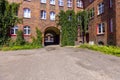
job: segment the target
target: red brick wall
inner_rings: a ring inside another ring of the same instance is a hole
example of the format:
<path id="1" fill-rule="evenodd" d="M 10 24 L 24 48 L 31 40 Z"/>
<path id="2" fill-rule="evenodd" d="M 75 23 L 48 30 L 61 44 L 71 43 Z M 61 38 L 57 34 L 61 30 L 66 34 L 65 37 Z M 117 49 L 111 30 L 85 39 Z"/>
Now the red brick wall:
<path id="1" fill-rule="evenodd" d="M 29 36 L 25 36 L 26 39 L 30 41 L 31 41 L 31 36 L 35 36 L 36 35 L 35 32 L 35 28 L 37 27 L 43 32 L 43 36 L 44 34 L 45 29 L 49 27 L 53 27 L 53 26 L 57 28 L 59 28 L 61 27 L 57 27 L 56 23 L 54 22 L 56 21 L 50 21 L 49 15 L 51 10 L 52 11 L 53 11 L 57 14 L 61 11 L 59 10 L 63 10 L 65 11 L 69 9 L 71 10 L 74 9 L 75 11 L 76 12 L 82 10 L 81 8 L 77 8 L 76 6 L 76 2 L 72 2 L 74 3 L 72 8 L 68 8 L 67 6 L 67 2 L 68 1 L 64 0 L 64 7 L 59 7 L 58 2 L 58 0 L 54 0 L 56 1 L 55 7 L 54 5 L 50 5 L 48 1 L 47 2 L 46 4 L 42 4 L 41 5 L 40 0 L 22 1 L 24 0 L 9 0 L 7 1 L 14 2 L 18 2 L 22 3 L 20 6 L 18 16 L 22 18 L 24 19 L 23 20 L 23 24 L 21 24 L 19 25 L 19 29 L 23 30 L 23 26 L 27 26 L 26 25 L 30 26 L 31 30 L 31 35 Z M 23 9 L 25 8 L 29 8 L 31 11 L 31 18 L 29 19 L 23 18 L 23 14 Z M 47 14 L 47 19 L 45 20 L 40 19 L 40 10 L 46 10 Z M 76 0 L 72 0 L 74 1 Z"/>

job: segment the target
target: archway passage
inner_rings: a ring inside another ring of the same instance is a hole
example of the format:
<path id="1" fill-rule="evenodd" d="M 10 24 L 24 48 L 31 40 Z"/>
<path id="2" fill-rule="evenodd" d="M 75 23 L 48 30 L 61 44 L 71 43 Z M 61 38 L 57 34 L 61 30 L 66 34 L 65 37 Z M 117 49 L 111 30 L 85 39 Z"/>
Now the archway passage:
<path id="1" fill-rule="evenodd" d="M 60 30 L 58 28 L 54 27 L 49 27 L 45 30 L 44 37 L 44 44 L 45 46 L 50 45 L 58 45 L 60 42 Z"/>

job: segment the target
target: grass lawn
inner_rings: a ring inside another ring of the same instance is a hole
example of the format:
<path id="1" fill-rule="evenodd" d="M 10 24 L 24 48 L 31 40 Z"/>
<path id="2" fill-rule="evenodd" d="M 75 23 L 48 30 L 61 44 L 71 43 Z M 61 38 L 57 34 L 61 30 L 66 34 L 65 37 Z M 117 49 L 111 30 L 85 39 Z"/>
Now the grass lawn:
<path id="1" fill-rule="evenodd" d="M 16 46 L 4 47 L 0 47 L 0 50 L 3 51 L 18 50 L 22 50 L 29 49 L 33 49 L 42 48 L 42 46 L 38 46 L 28 45 L 23 45 L 21 46 Z"/>
<path id="2" fill-rule="evenodd" d="M 94 45 L 82 44 L 84 45 L 80 45 L 79 48 L 85 48 L 93 50 L 102 52 L 106 54 L 113 55 L 120 57 L 120 47 L 112 46 L 104 46 L 98 45 Z"/>

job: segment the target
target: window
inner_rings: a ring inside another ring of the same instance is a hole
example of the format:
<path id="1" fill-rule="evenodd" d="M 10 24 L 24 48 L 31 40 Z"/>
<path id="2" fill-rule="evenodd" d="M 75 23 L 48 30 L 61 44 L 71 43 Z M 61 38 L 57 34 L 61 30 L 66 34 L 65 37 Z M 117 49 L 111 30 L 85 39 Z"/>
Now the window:
<path id="1" fill-rule="evenodd" d="M 24 29 L 24 34 L 26 35 L 30 35 L 30 27 L 29 26 L 25 26 Z"/>
<path id="2" fill-rule="evenodd" d="M 41 10 L 41 19 L 46 19 L 46 11 L 45 10 Z"/>
<path id="3" fill-rule="evenodd" d="M 58 2 L 59 6 L 63 6 L 64 4 L 63 0 L 59 0 Z"/>
<path id="4" fill-rule="evenodd" d="M 82 0 L 77 0 L 77 7 L 83 8 L 83 4 Z"/>
<path id="5" fill-rule="evenodd" d="M 68 17 L 68 21 L 71 21 L 72 19 L 72 15 L 71 13 Z"/>
<path id="6" fill-rule="evenodd" d="M 50 20 L 55 20 L 55 12 L 51 11 L 53 12 L 50 12 Z"/>
<path id="7" fill-rule="evenodd" d="M 104 3 L 100 3 L 99 5 L 98 3 L 98 15 L 102 14 L 104 11 Z"/>
<path id="8" fill-rule="evenodd" d="M 50 0 L 50 4 L 55 5 L 55 0 Z"/>
<path id="9" fill-rule="evenodd" d="M 89 2 L 92 2 L 94 0 L 89 0 Z"/>
<path id="10" fill-rule="evenodd" d="M 41 0 L 41 3 L 46 3 L 46 0 Z"/>
<path id="11" fill-rule="evenodd" d="M 109 0 L 110 7 L 111 9 L 113 5 L 113 1 L 111 0 Z"/>
<path id="12" fill-rule="evenodd" d="M 94 9 L 93 7 L 90 11 L 90 19 L 94 17 Z"/>
<path id="13" fill-rule="evenodd" d="M 16 35 L 18 30 L 18 26 L 13 26 L 15 27 L 12 27 L 10 32 L 12 36 L 13 35 Z"/>
<path id="14" fill-rule="evenodd" d="M 110 19 L 110 32 L 113 32 L 113 19 Z"/>
<path id="15" fill-rule="evenodd" d="M 24 18 L 31 18 L 31 10 L 29 8 L 25 8 L 24 11 Z"/>
<path id="16" fill-rule="evenodd" d="M 72 7 L 72 0 L 67 0 L 67 5 L 68 7 Z"/>
<path id="17" fill-rule="evenodd" d="M 105 26 L 104 23 L 100 23 L 99 25 L 98 23 L 98 29 L 97 27 L 98 31 L 97 29 L 98 34 L 104 34 L 105 30 Z"/>

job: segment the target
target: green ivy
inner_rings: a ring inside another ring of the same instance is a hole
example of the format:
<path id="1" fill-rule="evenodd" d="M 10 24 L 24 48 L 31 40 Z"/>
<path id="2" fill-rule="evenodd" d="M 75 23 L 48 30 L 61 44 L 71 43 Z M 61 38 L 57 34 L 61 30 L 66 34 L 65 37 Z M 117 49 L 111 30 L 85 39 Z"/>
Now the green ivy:
<path id="1" fill-rule="evenodd" d="M 9 1 L 5 0 L 0 0 L 0 45 L 5 45 L 9 38 L 8 33 L 9 35 L 10 29 L 10 28 L 17 24 L 17 23 L 21 23 L 22 19 L 21 19 L 16 16 L 17 12 L 18 9 L 20 4 L 12 3 L 11 4 L 7 2 Z"/>

